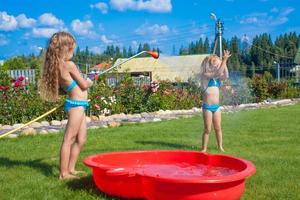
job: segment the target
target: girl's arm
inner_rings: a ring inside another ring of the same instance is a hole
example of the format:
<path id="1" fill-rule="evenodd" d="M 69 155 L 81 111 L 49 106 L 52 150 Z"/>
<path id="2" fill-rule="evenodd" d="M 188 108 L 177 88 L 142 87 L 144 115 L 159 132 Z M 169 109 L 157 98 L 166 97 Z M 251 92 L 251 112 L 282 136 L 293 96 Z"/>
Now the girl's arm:
<path id="1" fill-rule="evenodd" d="M 71 61 L 70 61 L 65 64 L 68 66 L 70 74 L 73 79 L 77 81 L 78 86 L 83 90 L 86 90 L 93 85 L 93 83 L 88 77 L 86 81 L 82 76 L 80 72 L 77 68 L 75 64 Z"/>
<path id="2" fill-rule="evenodd" d="M 220 76 L 220 78 L 224 80 L 228 78 L 229 78 L 229 74 L 227 64 L 227 62 L 230 56 L 231 56 L 230 51 L 226 50 L 224 50 L 224 54 L 220 68 L 224 69 L 223 70 Z"/>

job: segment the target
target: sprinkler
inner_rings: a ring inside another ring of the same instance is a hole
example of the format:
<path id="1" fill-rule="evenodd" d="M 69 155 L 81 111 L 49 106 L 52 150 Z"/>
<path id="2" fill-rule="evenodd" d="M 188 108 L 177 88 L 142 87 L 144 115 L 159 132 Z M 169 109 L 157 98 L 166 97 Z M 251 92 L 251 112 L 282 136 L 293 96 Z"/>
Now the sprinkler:
<path id="1" fill-rule="evenodd" d="M 100 75 L 101 75 L 108 72 L 117 67 L 142 54 L 146 54 L 151 55 L 154 59 L 158 59 L 159 57 L 159 52 L 151 51 L 142 51 L 125 60 L 120 63 L 113 66 L 99 74 Z M 0 138 L 4 137 L 13 133 L 35 122 L 52 113 L 57 110 L 57 109 L 62 106 L 59 106 L 52 109 L 38 117 L 23 125 L 15 129 L 8 131 L 8 132 L 1 135 L 0 134 Z"/>

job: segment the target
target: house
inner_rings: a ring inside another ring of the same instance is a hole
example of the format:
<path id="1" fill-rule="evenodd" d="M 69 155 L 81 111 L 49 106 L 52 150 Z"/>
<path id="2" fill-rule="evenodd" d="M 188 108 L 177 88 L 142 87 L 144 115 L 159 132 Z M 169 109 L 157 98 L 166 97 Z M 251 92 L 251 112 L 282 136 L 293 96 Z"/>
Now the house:
<path id="1" fill-rule="evenodd" d="M 98 72 L 98 73 L 105 70 L 106 68 L 107 70 L 110 66 L 111 68 L 111 64 L 110 64 L 106 62 L 103 62 L 94 66 L 89 69 L 91 71 Z"/>
<path id="2" fill-rule="evenodd" d="M 148 82 L 162 80 L 168 80 L 172 82 L 188 82 L 189 79 L 197 79 L 198 75 L 200 72 L 201 63 L 208 54 L 203 54 L 199 55 L 195 55 L 175 56 L 162 56 L 158 59 L 154 59 L 150 57 L 135 58 L 119 66 L 116 72 L 120 74 L 127 72 L 131 74 L 131 76 L 137 80 Z M 118 59 L 114 65 L 117 65 L 127 59 Z"/>
<path id="3" fill-rule="evenodd" d="M 296 78 L 295 82 L 296 84 L 300 84 L 300 46 L 297 51 L 296 55 L 294 59 L 295 67 L 294 67 L 289 71 L 295 73 L 295 78 Z"/>

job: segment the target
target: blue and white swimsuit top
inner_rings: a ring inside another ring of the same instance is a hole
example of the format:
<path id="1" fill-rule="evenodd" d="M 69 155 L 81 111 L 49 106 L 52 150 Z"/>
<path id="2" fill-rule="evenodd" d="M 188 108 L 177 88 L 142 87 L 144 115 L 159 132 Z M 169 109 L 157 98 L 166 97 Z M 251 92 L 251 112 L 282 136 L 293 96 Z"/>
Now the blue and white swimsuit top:
<path id="1" fill-rule="evenodd" d="M 68 93 L 69 92 L 77 85 L 77 81 L 75 80 L 72 81 L 72 82 L 65 91 Z"/>
<path id="2" fill-rule="evenodd" d="M 221 80 L 219 79 L 210 79 L 207 87 L 216 87 L 220 88 L 221 86 Z"/>
<path id="3" fill-rule="evenodd" d="M 222 84 L 220 79 L 210 79 L 206 88 L 204 92 L 206 92 L 206 90 L 210 87 L 216 87 L 220 88 Z"/>

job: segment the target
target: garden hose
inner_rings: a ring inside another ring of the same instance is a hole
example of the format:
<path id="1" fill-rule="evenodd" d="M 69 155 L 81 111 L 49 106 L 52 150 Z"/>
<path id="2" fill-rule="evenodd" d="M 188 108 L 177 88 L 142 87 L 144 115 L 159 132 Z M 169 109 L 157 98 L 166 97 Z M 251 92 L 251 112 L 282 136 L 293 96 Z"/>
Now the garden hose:
<path id="1" fill-rule="evenodd" d="M 56 107 L 52 109 L 38 117 L 31 121 L 19 127 L 9 131 L 8 132 L 1 135 L 0 134 L 0 138 L 4 137 L 13 133 L 39 120 L 55 111 L 63 105 Z M 158 59 L 159 57 L 159 52 L 149 51 L 144 51 L 140 52 L 135 55 L 134 55 L 118 64 L 114 65 L 108 69 L 107 69 L 100 74 L 99 75 L 105 74 L 106 73 L 130 60 L 133 59 L 133 58 L 145 53 L 151 55 L 154 59 Z M 89 99 L 88 101 L 90 101 Z"/>
<path id="2" fill-rule="evenodd" d="M 34 119 L 19 127 L 9 131 L 8 132 L 1 135 L 0 134 L 0 138 L 4 137 L 13 133 L 33 123 L 34 122 L 38 121 L 39 120 L 52 113 L 62 106 L 63 105 L 56 107 L 50 110 L 45 113 Z"/>

